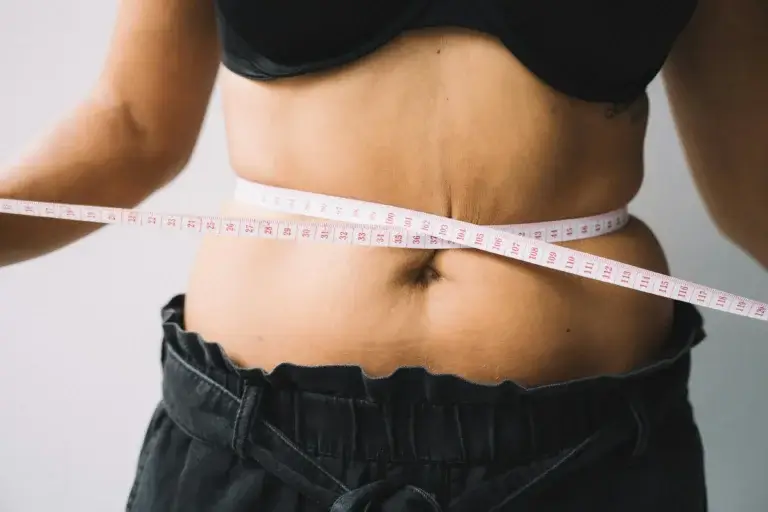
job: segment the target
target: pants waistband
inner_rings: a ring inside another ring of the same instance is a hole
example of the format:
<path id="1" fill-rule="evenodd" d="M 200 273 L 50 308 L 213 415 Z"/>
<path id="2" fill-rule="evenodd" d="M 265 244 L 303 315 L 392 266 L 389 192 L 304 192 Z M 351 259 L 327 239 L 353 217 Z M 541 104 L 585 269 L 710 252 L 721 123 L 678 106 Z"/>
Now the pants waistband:
<path id="1" fill-rule="evenodd" d="M 704 337 L 699 313 L 689 304 L 678 303 L 674 329 L 665 350 L 654 363 L 624 375 L 596 377 L 529 389 L 508 381 L 494 386 L 475 384 L 455 376 L 433 375 L 418 368 L 404 368 L 385 378 L 371 378 L 356 367 L 301 367 L 285 363 L 269 373 L 262 370 L 238 368 L 219 347 L 183 329 L 184 296 L 174 298 L 163 311 L 165 336 L 163 346 L 163 405 L 174 423 L 190 436 L 232 452 L 242 459 L 251 460 L 310 499 L 334 512 L 366 510 L 369 503 L 386 503 L 382 511 L 428 510 L 436 512 L 443 510 L 433 495 L 401 479 L 376 481 L 357 489 L 350 489 L 317 460 L 323 457 L 370 460 L 385 464 L 402 463 L 492 464 L 538 474 L 531 482 L 580 457 L 588 459 L 623 444 L 635 431 L 634 453 L 641 451 L 651 429 L 675 403 L 686 403 L 691 347 Z M 524 491 L 528 484 L 507 497 L 492 485 L 487 489 L 479 489 L 450 506 L 450 511 L 465 512 L 476 510 L 479 505 L 495 510 Z M 503 481 L 519 479 L 517 472 L 508 472 Z M 602 445 L 593 442 L 602 435 Z M 583 450 L 594 444 L 589 454 Z"/>
<path id="2" fill-rule="evenodd" d="M 292 439 L 306 454 L 400 461 L 469 462 L 505 459 L 523 462 L 552 454 L 580 442 L 600 428 L 623 417 L 641 414 L 650 418 L 674 397 L 685 397 L 690 367 L 689 349 L 703 338 L 700 315 L 692 306 L 678 302 L 674 331 L 657 361 L 625 375 L 608 375 L 527 389 L 509 380 L 497 385 L 475 384 L 456 376 L 433 375 L 419 368 L 403 368 L 386 378 L 369 378 L 358 366 L 301 367 L 285 363 L 269 373 L 262 370 L 239 368 L 225 356 L 221 347 L 183 329 L 183 296 L 178 296 L 164 309 L 163 382 L 164 403 L 176 420 L 193 434 L 242 451 L 265 441 L 263 436 L 273 429 Z"/>

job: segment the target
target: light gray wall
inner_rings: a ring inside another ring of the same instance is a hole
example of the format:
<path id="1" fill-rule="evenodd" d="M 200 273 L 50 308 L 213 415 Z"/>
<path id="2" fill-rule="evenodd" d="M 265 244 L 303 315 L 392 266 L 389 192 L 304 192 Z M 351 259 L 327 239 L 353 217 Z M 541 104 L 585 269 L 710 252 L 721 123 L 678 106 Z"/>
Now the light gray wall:
<path id="1" fill-rule="evenodd" d="M 159 393 L 159 308 L 169 296 L 183 290 L 197 241 L 193 236 L 146 233 L 125 228 L 108 229 L 55 255 L 0 271 L 0 512 L 40 512 L 51 510 L 94 512 L 121 510 L 129 487 L 143 431 Z M 116 0 L 12 0 L 0 2 L 0 162 L 11 158 L 58 115 L 74 103 L 91 84 L 102 62 L 116 10 Z M 750 512 L 768 509 L 768 448 L 762 433 L 768 431 L 768 379 L 764 371 L 768 357 L 768 325 L 706 310 L 709 339 L 696 352 L 692 394 L 707 448 L 711 509 L 717 512 Z M 648 172 L 645 187 L 631 209 L 652 225 L 666 247 L 676 276 L 768 301 L 768 276 L 714 231 L 687 173 L 659 82 L 652 85 L 652 117 L 647 150 Z M 213 212 L 231 190 L 233 179 L 228 168 L 222 119 L 215 97 L 197 152 L 188 170 L 171 187 L 153 196 L 146 206 L 160 210 Z"/>

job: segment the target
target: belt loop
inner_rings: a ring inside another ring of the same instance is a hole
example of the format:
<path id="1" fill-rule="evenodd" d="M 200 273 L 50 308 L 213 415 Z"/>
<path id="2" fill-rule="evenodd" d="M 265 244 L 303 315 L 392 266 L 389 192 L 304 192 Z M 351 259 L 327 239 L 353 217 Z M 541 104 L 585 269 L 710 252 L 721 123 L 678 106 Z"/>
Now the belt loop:
<path id="1" fill-rule="evenodd" d="M 648 445 L 648 440 L 650 433 L 650 423 L 645 408 L 640 400 L 632 399 L 630 402 L 630 407 L 636 426 L 636 436 L 635 445 L 631 455 L 632 458 L 642 455 L 645 451 Z"/>
<path id="2" fill-rule="evenodd" d="M 233 429 L 232 448 L 239 457 L 245 458 L 245 445 L 252 427 L 254 421 L 259 413 L 263 391 L 262 387 L 249 385 L 247 382 L 243 384 L 243 391 L 240 406 L 238 410 Z"/>

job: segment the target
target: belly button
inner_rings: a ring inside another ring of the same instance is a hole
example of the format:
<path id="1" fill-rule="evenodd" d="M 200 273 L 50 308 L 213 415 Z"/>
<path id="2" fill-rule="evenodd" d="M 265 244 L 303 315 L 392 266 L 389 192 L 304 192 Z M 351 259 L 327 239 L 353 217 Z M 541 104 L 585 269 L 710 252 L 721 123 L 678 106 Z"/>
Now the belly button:
<path id="1" fill-rule="evenodd" d="M 417 269 L 414 272 L 411 281 L 414 285 L 425 288 L 441 279 L 442 277 L 438 271 L 431 266 L 428 265 Z"/>

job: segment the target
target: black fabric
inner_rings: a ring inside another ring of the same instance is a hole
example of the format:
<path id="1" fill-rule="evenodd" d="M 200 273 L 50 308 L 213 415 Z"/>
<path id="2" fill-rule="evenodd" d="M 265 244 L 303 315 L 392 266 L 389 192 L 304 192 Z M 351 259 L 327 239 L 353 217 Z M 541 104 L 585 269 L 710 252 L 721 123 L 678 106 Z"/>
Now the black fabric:
<path id="1" fill-rule="evenodd" d="M 697 5 L 697 0 L 391 0 L 376 2 L 362 2 L 354 0 L 326 0 L 322 2 L 274 0 L 215 0 L 223 51 L 222 61 L 232 71 L 248 78 L 263 80 L 299 75 L 340 66 L 372 52 L 405 31 L 423 28 L 447 26 L 467 28 L 495 36 L 532 72 L 552 87 L 568 95 L 589 101 L 620 102 L 630 101 L 641 95 L 662 66 L 676 38 L 688 22 Z"/>
<path id="2" fill-rule="evenodd" d="M 601 376 L 528 389 L 508 381 L 495 386 L 475 384 L 454 376 L 437 376 L 416 368 L 404 368 L 385 378 L 368 377 L 357 367 L 301 367 L 285 363 L 271 372 L 236 367 L 218 347 L 183 329 L 183 296 L 178 296 L 164 309 L 163 396 L 148 430 L 127 508 L 130 512 L 363 511 L 399 512 L 420 511 L 540 511 L 703 512 L 707 509 L 701 443 L 687 395 L 691 348 L 703 338 L 700 315 L 691 305 L 678 303 L 674 331 L 657 361 L 624 375 Z"/>

